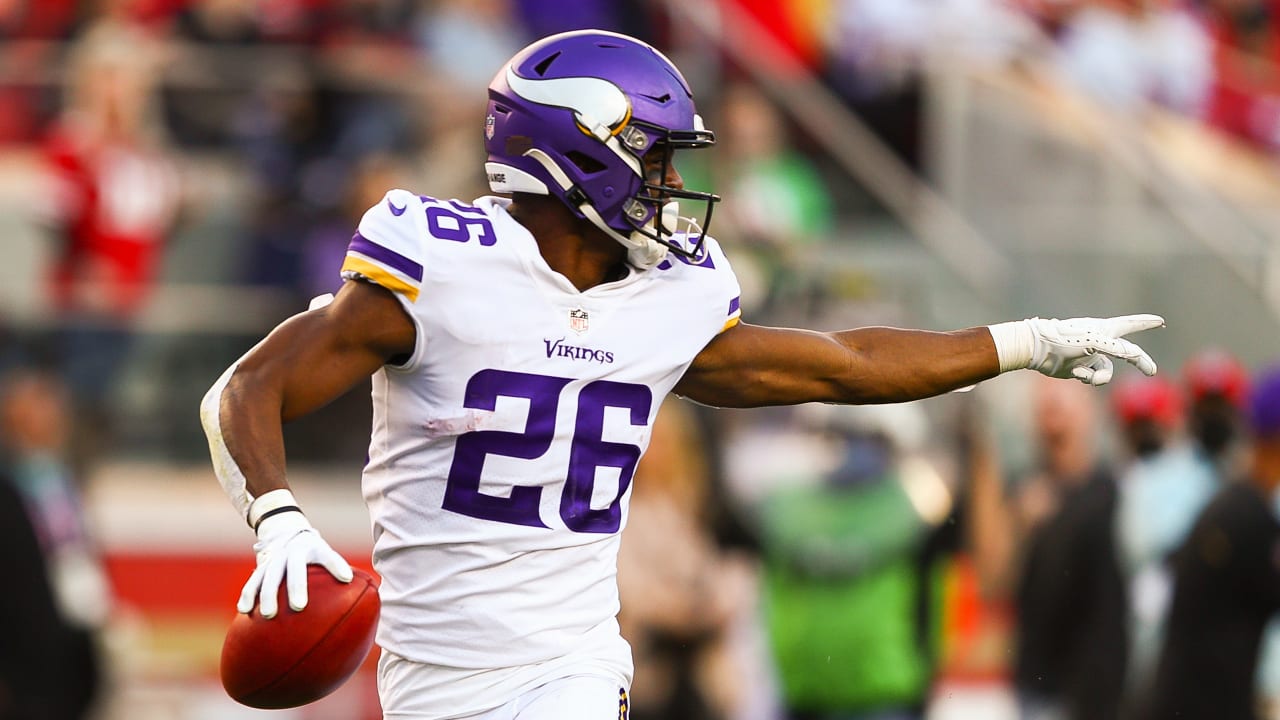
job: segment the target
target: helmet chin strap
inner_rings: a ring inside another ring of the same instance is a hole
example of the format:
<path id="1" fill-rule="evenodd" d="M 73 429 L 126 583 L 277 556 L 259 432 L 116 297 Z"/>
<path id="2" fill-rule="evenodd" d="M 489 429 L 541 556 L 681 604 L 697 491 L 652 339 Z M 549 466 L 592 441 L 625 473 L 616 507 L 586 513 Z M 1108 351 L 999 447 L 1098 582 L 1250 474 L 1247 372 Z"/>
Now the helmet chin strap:
<path id="1" fill-rule="evenodd" d="M 669 249 L 666 245 L 638 231 L 633 231 L 629 236 L 621 234 L 606 223 L 589 201 L 585 201 L 577 207 L 589 221 L 607 235 L 628 249 L 628 262 L 640 270 L 647 270 L 659 264 L 666 256 Z M 573 183 L 558 165 L 543 151 L 534 147 L 523 154 L 539 162 L 565 194 L 573 187 Z M 664 227 L 675 222 L 674 216 L 678 216 L 678 204 L 672 201 L 664 206 L 660 215 Z"/>

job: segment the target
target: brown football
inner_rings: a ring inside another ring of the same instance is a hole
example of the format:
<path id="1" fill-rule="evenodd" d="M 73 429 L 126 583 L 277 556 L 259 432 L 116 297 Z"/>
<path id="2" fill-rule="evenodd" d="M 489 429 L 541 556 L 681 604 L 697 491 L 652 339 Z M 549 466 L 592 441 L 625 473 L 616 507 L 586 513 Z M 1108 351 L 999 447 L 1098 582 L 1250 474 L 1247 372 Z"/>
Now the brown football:
<path id="1" fill-rule="evenodd" d="M 380 602 L 374 577 L 356 568 L 351 583 L 340 583 L 318 564 L 308 567 L 308 606 L 299 613 L 289 607 L 283 582 L 279 592 L 279 611 L 273 619 L 263 619 L 256 604 L 250 614 L 237 613 L 228 630 L 222 650 L 220 670 L 223 686 L 230 697 L 247 706 L 265 709 L 277 709 L 301 706 L 324 697 L 342 685 L 366 659 L 373 644 L 380 608 Z"/>

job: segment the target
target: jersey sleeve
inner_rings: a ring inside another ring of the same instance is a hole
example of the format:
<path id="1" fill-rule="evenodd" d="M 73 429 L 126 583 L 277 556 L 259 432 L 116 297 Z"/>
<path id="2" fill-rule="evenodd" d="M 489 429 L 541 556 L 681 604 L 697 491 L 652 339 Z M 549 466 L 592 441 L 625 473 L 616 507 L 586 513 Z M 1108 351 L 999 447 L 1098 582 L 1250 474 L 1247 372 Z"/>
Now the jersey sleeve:
<path id="1" fill-rule="evenodd" d="M 403 297 L 411 303 L 416 302 L 421 289 L 424 275 L 422 212 L 422 200 L 410 191 L 396 189 L 388 192 L 380 203 L 366 211 L 348 247 L 340 273 L 344 279 L 363 279 L 377 284 Z"/>
<path id="2" fill-rule="evenodd" d="M 706 240 L 707 254 L 714 264 L 717 270 L 716 275 L 720 287 L 721 305 L 724 311 L 723 324 L 718 332 L 723 332 L 738 324 L 741 320 L 741 291 L 739 283 L 727 257 L 718 243 L 708 235 Z"/>

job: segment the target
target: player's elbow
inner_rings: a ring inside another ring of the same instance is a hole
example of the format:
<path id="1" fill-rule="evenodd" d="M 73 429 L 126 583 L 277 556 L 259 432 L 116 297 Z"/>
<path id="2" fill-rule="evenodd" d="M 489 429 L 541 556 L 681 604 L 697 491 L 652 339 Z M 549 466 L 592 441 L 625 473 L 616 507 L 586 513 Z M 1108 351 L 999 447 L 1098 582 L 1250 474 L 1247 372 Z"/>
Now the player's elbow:
<path id="1" fill-rule="evenodd" d="M 206 435 L 210 437 L 220 437 L 225 428 L 223 426 L 227 417 L 236 417 L 251 400 L 262 400 L 279 395 L 269 390 L 269 384 L 261 372 L 255 372 L 251 366 L 242 362 L 237 362 L 225 371 L 204 395 L 200 405 L 201 422 Z"/>

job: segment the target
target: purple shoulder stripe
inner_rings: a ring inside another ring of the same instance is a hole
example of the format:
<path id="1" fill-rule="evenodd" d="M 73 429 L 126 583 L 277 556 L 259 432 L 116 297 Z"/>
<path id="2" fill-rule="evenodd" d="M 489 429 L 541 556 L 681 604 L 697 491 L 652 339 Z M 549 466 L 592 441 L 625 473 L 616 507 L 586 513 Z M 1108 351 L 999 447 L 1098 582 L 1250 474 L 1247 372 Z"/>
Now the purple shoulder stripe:
<path id="1" fill-rule="evenodd" d="M 359 253 L 384 264 L 419 282 L 423 280 L 423 269 L 422 265 L 383 246 L 377 244 L 356 232 L 349 245 L 349 250 Z"/>
<path id="2" fill-rule="evenodd" d="M 730 301 L 727 315 L 732 315 L 740 310 L 740 296 L 736 296 Z"/>

